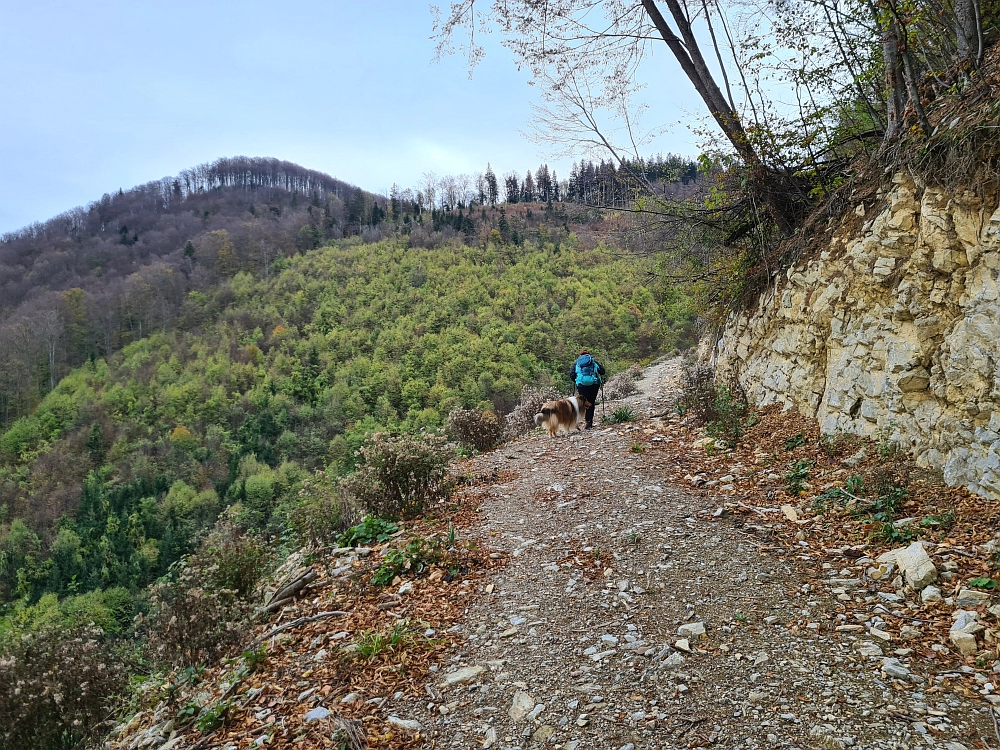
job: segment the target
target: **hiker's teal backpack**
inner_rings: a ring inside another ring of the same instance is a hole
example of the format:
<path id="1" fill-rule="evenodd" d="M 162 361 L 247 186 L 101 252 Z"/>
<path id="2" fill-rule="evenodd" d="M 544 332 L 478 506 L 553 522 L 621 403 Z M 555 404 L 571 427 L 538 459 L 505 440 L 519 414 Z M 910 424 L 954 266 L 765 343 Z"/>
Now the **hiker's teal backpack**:
<path id="1" fill-rule="evenodd" d="M 598 364 L 590 354 L 583 354 L 576 359 L 575 368 L 576 377 L 575 381 L 577 386 L 589 386 L 600 385 L 602 381 L 598 373 Z"/>

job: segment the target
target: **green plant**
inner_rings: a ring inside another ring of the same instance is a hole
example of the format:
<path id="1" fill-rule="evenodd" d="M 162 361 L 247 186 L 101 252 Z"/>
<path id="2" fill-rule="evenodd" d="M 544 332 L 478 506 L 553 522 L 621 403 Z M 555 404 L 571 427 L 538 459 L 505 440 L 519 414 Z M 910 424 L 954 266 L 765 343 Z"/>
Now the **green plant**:
<path id="1" fill-rule="evenodd" d="M 188 699 L 182 706 L 178 708 L 175 715 L 178 720 L 183 721 L 192 719 L 200 713 L 201 707 L 197 701 L 193 699 Z"/>
<path id="2" fill-rule="evenodd" d="M 242 656 L 246 665 L 247 670 L 252 673 L 258 671 L 266 664 L 268 655 L 265 644 L 260 646 L 261 647 L 243 652 Z"/>
<path id="3" fill-rule="evenodd" d="M 919 536 L 918 529 L 908 524 L 899 527 L 890 521 L 886 521 L 876 524 L 876 531 L 871 535 L 875 538 L 880 538 L 891 544 L 902 544 L 911 542 Z"/>
<path id="4" fill-rule="evenodd" d="M 735 446 L 745 434 L 745 425 L 744 420 L 748 411 L 748 405 L 742 391 L 728 386 L 720 386 L 716 391 L 714 406 L 715 418 L 707 423 L 706 430 L 710 436 L 717 438 L 730 446 Z"/>
<path id="5" fill-rule="evenodd" d="M 358 450 L 363 462 L 358 471 L 344 481 L 345 489 L 359 499 L 373 515 L 391 519 L 409 519 L 421 514 L 429 503 L 446 501 L 451 495 L 453 483 L 447 472 L 447 464 L 455 453 L 443 436 L 431 433 L 415 435 L 396 435 L 380 432 L 370 436 Z"/>
<path id="6" fill-rule="evenodd" d="M 912 541 L 919 535 L 920 525 L 908 524 L 897 526 L 893 520 L 909 495 L 909 491 L 895 483 L 898 479 L 894 472 L 886 470 L 875 473 L 871 481 L 872 488 L 877 493 L 874 499 L 858 498 L 861 502 L 854 509 L 854 514 L 859 517 L 867 518 L 876 530 L 872 535 L 893 543 L 900 543 Z M 864 485 L 859 477 L 852 477 L 860 492 Z"/>
<path id="7" fill-rule="evenodd" d="M 337 544 L 343 547 L 354 547 L 386 542 L 399 531 L 399 525 L 390 521 L 372 516 L 366 516 L 361 523 L 352 527 L 338 537 Z"/>
<path id="8" fill-rule="evenodd" d="M 385 651 L 392 651 L 403 645 L 413 642 L 414 638 L 412 634 L 404 625 L 395 625 L 391 631 L 377 630 L 367 630 L 362 633 L 357 643 L 356 653 L 364 658 L 373 659 Z"/>
<path id="9" fill-rule="evenodd" d="M 894 421 L 890 421 L 888 424 L 876 430 L 874 437 L 877 454 L 884 459 L 889 459 L 895 456 L 899 453 L 899 445 L 891 439 L 896 431 L 898 426 Z"/>
<path id="10" fill-rule="evenodd" d="M 905 489 L 901 487 L 892 487 L 883 494 L 877 496 L 875 500 L 871 501 L 866 511 L 874 521 L 885 522 L 891 522 L 900 508 L 904 500 L 909 496 L 909 492 Z"/>
<path id="11" fill-rule="evenodd" d="M 417 577 L 443 558 L 442 543 L 438 540 L 430 540 L 418 537 L 410 540 L 403 548 L 397 548 L 386 553 L 381 566 L 377 569 L 372 578 L 372 584 L 382 587 L 389 585 L 397 576 L 407 572 Z"/>
<path id="12" fill-rule="evenodd" d="M 611 424 L 616 424 L 634 421 L 637 417 L 634 408 L 628 405 L 622 405 L 617 407 L 603 420 Z"/>
<path id="13" fill-rule="evenodd" d="M 797 495 L 805 490 L 806 481 L 813 465 L 812 461 L 803 459 L 795 462 L 784 475 L 785 489 L 789 494 Z"/>
<path id="14" fill-rule="evenodd" d="M 832 487 L 825 490 L 814 498 L 812 505 L 814 512 L 821 514 L 826 512 L 832 504 L 839 504 L 848 498 L 838 487 Z"/>
<path id="15" fill-rule="evenodd" d="M 492 449 L 502 442 L 505 430 L 503 418 L 494 411 L 487 410 L 455 408 L 449 413 L 446 424 L 446 428 L 450 436 L 465 447 L 484 452 Z"/>
<path id="16" fill-rule="evenodd" d="M 788 437 L 785 441 L 784 447 L 785 451 L 791 451 L 806 444 L 806 439 L 803 433 L 799 432 L 792 436 Z"/>
<path id="17" fill-rule="evenodd" d="M 939 515 L 928 515 L 923 517 L 920 521 L 920 526 L 927 528 L 934 528 L 942 531 L 946 531 L 952 527 L 956 521 L 956 514 L 953 508 Z"/>
<path id="18" fill-rule="evenodd" d="M 848 504 L 863 499 L 858 497 L 864 490 L 863 476 L 855 475 L 845 481 L 843 487 L 831 487 L 825 490 L 815 498 L 813 504 L 817 512 L 824 512 L 833 503 L 840 505 Z"/>
<path id="19" fill-rule="evenodd" d="M 844 489 L 849 493 L 855 496 L 861 496 L 865 488 L 863 476 L 859 474 L 857 475 L 853 475 L 846 480 L 844 484 Z"/>
<path id="20" fill-rule="evenodd" d="M 211 706 L 207 706 L 200 711 L 195 722 L 195 728 L 204 735 L 212 732 L 223 724 L 230 705 L 229 701 L 223 701 L 219 703 Z"/>
<path id="21" fill-rule="evenodd" d="M 681 381 L 681 394 L 674 406 L 681 416 L 691 413 L 700 423 L 705 424 L 709 435 L 731 446 L 737 444 L 744 434 L 747 427 L 756 421 L 750 413 L 745 393 L 736 379 L 725 385 L 716 385 L 715 373 L 709 368 L 689 358 L 685 361 Z"/>
<path id="22" fill-rule="evenodd" d="M 645 449 L 645 445 L 641 442 L 637 441 L 633 441 L 630 446 L 630 450 L 634 453 L 642 453 Z"/>
<path id="23" fill-rule="evenodd" d="M 996 588 L 1000 583 L 993 579 L 986 577 L 977 577 L 968 581 L 968 585 L 974 588 L 978 588 L 986 590 L 991 590 Z"/>

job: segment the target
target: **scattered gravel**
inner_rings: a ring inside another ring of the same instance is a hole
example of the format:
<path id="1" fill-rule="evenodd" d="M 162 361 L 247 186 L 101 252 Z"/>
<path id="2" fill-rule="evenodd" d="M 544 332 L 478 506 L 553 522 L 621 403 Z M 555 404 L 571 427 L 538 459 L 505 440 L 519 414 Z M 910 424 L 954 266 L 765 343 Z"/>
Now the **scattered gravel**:
<path id="1" fill-rule="evenodd" d="M 469 598 L 464 624 L 456 627 L 467 640 L 432 672 L 423 688 L 427 698 L 396 701 L 393 713 L 422 728 L 425 747 L 518 748 L 537 746 L 634 750 L 683 747 L 894 748 L 938 747 L 947 750 L 999 745 L 986 701 L 962 682 L 944 680 L 933 665 L 913 658 L 873 622 L 856 625 L 834 617 L 837 593 L 818 593 L 794 562 L 770 557 L 758 539 L 718 520 L 720 498 L 692 496 L 665 481 L 664 457 L 633 452 L 634 434 L 649 422 L 610 426 L 555 440 L 534 433 L 472 461 L 475 473 L 498 469 L 507 481 L 489 486 L 477 535 L 510 555 L 510 562 Z M 648 419 L 670 408 L 680 363 L 673 359 L 650 367 L 627 402 Z M 841 582 L 840 595 L 852 584 Z"/>

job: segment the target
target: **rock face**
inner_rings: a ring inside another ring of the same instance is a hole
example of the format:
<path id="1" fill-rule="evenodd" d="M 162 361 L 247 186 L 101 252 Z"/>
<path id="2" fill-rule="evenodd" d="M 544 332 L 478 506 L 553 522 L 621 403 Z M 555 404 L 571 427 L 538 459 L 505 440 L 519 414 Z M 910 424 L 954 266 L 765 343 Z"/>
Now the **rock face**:
<path id="1" fill-rule="evenodd" d="M 947 191 L 916 183 L 909 174 L 898 173 L 873 206 L 867 204 L 863 215 L 873 217 L 860 226 L 846 224 L 832 233 L 820 257 L 794 266 L 761 300 L 757 308 L 729 321 L 714 355 L 721 373 L 736 373 L 751 399 L 758 407 L 778 403 L 817 419 L 824 433 L 883 434 L 905 450 L 913 450 L 919 464 L 943 470 L 946 481 L 990 498 L 1000 498 L 1000 294 L 1000 210 L 997 196 Z"/>

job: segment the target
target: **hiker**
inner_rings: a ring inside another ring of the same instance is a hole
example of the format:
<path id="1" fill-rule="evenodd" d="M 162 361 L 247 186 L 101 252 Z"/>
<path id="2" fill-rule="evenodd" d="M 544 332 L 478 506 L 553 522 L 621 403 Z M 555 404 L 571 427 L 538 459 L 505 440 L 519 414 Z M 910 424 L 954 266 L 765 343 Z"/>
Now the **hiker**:
<path id="1" fill-rule="evenodd" d="M 605 370 L 603 366 L 596 361 L 587 349 L 583 349 L 568 374 L 575 384 L 577 393 L 586 399 L 590 404 L 586 411 L 586 429 L 593 429 L 593 423 L 595 406 Z"/>

